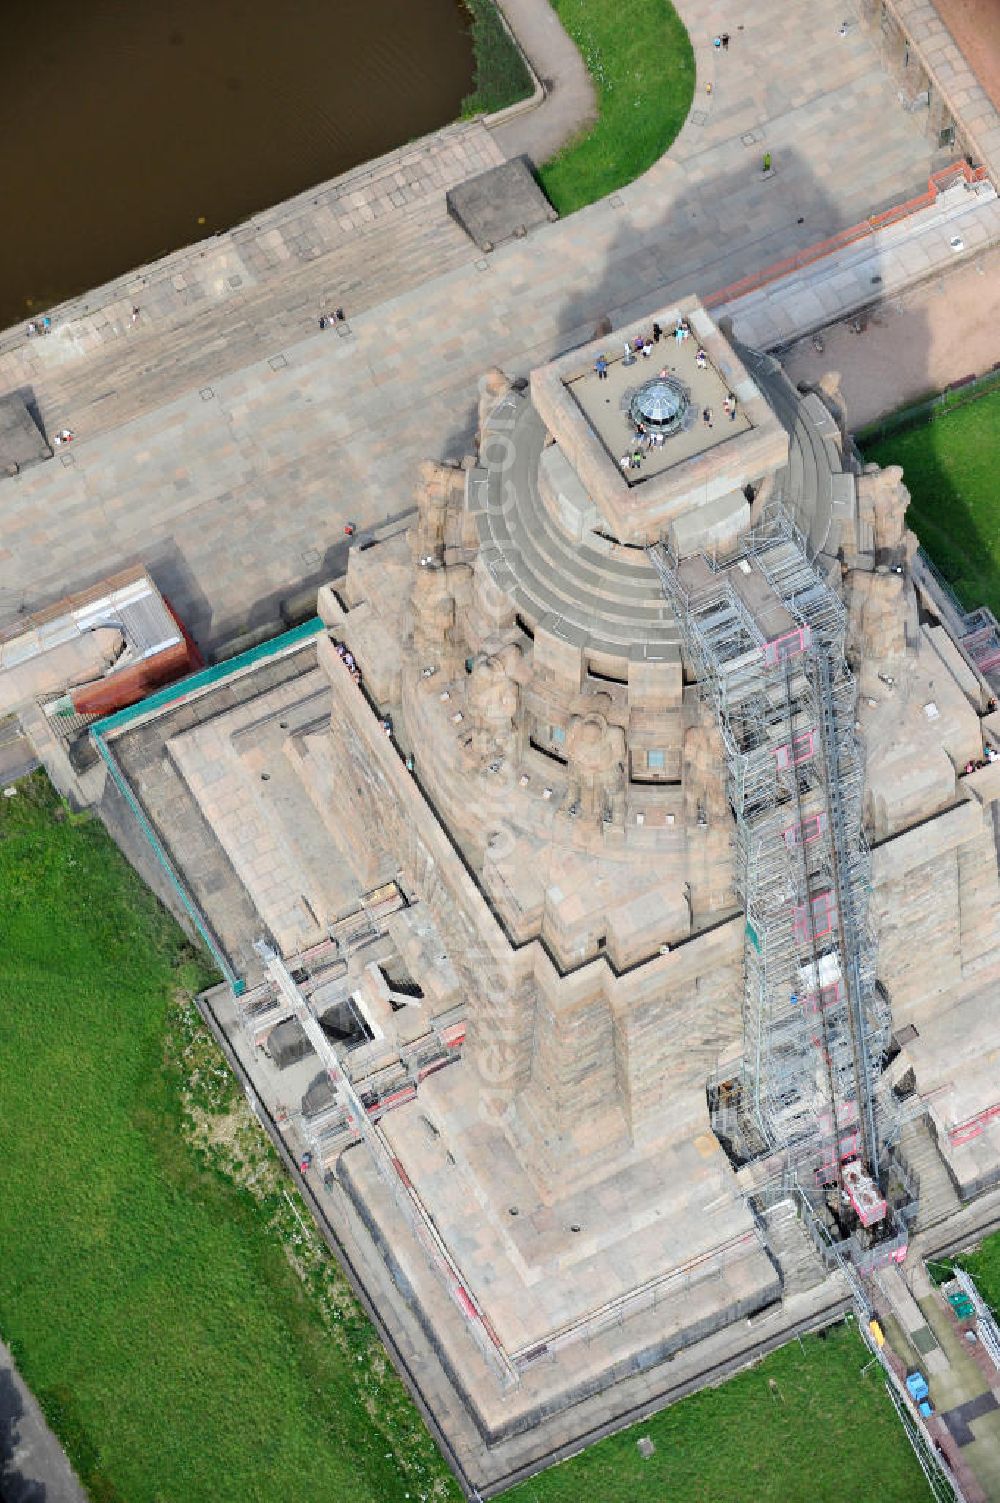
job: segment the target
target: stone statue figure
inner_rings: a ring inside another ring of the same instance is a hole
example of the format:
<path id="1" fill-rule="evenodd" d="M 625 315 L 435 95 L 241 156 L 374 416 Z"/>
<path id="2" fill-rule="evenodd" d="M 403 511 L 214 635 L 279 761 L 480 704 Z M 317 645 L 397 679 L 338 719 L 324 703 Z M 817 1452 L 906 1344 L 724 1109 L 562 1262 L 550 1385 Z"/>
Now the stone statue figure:
<path id="1" fill-rule="evenodd" d="M 447 569 L 418 567 L 415 572 L 411 600 L 414 648 L 424 656 L 435 655 L 453 641 L 456 613 L 454 596 L 450 587 Z"/>
<path id="2" fill-rule="evenodd" d="M 870 463 L 858 479 L 857 486 L 859 524 L 871 527 L 876 555 L 880 562 L 889 554 L 904 556 L 885 560 L 891 563 L 903 563 L 913 557 L 917 544 L 916 536 L 905 526 L 905 514 L 910 502 L 910 495 L 903 481 L 903 471 L 898 465 L 888 466 L 883 469 Z"/>
<path id="3" fill-rule="evenodd" d="M 475 663 L 470 676 L 467 691 L 467 708 L 472 724 L 474 754 L 482 766 L 515 757 L 517 741 L 517 720 L 520 697 L 518 675 L 521 668 L 521 648 L 512 644 L 499 653 L 481 659 Z"/>
<path id="4" fill-rule="evenodd" d="M 903 656 L 906 649 L 905 629 L 907 613 L 906 580 L 882 565 L 875 573 L 856 571 L 851 574 L 850 593 L 849 648 L 851 658 L 860 664 L 870 659 L 880 662 Z"/>
<path id="5" fill-rule="evenodd" d="M 512 379 L 496 366 L 484 373 L 479 382 L 479 393 L 476 444 L 477 452 L 481 445 L 484 426 L 491 412 L 512 388 Z"/>
<path id="6" fill-rule="evenodd" d="M 870 660 L 881 662 L 902 656 L 906 650 L 906 623 L 910 603 L 909 566 L 918 545 L 914 533 L 906 527 L 905 516 L 910 499 L 900 466 L 879 467 L 871 463 L 857 479 L 859 542 L 863 549 L 870 543 L 872 569 L 850 569 L 845 580 L 849 611 L 848 657 L 856 666 Z"/>
<path id="7" fill-rule="evenodd" d="M 685 820 L 688 827 L 704 827 L 716 825 L 728 816 L 729 806 L 725 776 L 725 763 L 719 733 L 715 725 L 707 720 L 701 719 L 685 731 L 683 746 L 683 786 L 685 805 Z"/>
<path id="8" fill-rule="evenodd" d="M 411 552 L 416 562 L 432 558 L 438 560 L 443 556 L 449 519 L 463 509 L 465 477 L 463 470 L 451 466 L 429 461 L 420 464 L 415 492 L 417 519 L 410 531 Z"/>
<path id="9" fill-rule="evenodd" d="M 565 747 L 569 772 L 569 792 L 571 804 L 577 805 L 580 813 L 587 816 L 599 816 L 610 822 L 620 822 L 624 815 L 626 741 L 624 732 L 619 726 L 609 723 L 601 712 L 592 712 L 572 717 L 567 731 Z"/>

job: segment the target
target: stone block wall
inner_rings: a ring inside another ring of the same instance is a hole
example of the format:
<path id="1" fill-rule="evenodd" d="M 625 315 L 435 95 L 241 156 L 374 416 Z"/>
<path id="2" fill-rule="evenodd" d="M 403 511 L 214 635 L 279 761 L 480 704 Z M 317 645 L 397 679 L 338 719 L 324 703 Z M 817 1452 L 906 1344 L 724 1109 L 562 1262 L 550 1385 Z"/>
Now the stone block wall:
<path id="1" fill-rule="evenodd" d="M 657 968 L 659 980 L 637 974 L 619 981 L 613 990 L 616 1071 L 633 1139 L 641 1142 L 682 1131 L 690 1132 L 700 1106 L 708 1129 L 706 1085 L 720 1060 L 739 1052 L 743 1040 L 741 1015 L 743 932 L 742 920 L 732 920 L 713 933 L 698 938 L 670 953 Z"/>
<path id="2" fill-rule="evenodd" d="M 705 1085 L 721 1051 L 731 1053 L 739 1033 L 739 937 L 731 925 L 617 976 L 602 958 L 560 975 L 539 943 L 513 944 L 390 741 L 380 733 L 375 715 L 328 642 L 320 641 L 319 660 L 330 681 L 333 698 L 331 752 L 342 797 L 339 821 L 341 842 L 351 863 L 362 869 L 366 886 L 400 875 L 427 904 L 457 971 L 468 1010 L 467 1059 L 477 1074 L 481 1101 L 493 1116 L 511 1115 L 512 1129 L 535 1157 L 530 1167 L 540 1180 L 571 1172 L 592 1154 L 662 1137 L 670 1126 L 702 1131 L 706 1120 Z"/>
<path id="3" fill-rule="evenodd" d="M 995 185 L 1000 181 L 1000 115 L 973 72 L 935 7 L 926 0 L 859 0 L 860 19 L 878 51 L 887 72 L 897 86 L 902 107 L 925 115 L 927 134 L 945 149 L 953 149 L 955 158 L 965 156 L 986 167 Z"/>
<path id="4" fill-rule="evenodd" d="M 919 1021 L 922 1009 L 1000 961 L 1000 899 L 996 848 L 991 817 L 970 799 L 928 824 L 912 829 L 879 847 L 874 854 L 872 914 L 879 938 L 878 971 L 891 996 L 895 1028 Z"/>

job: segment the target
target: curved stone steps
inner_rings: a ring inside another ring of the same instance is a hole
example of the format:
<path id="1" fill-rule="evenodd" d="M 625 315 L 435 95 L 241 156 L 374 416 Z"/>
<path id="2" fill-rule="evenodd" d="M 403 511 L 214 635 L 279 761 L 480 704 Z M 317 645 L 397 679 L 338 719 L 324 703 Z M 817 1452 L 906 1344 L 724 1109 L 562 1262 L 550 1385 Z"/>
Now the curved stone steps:
<path id="1" fill-rule="evenodd" d="M 822 549 L 829 535 L 833 518 L 833 468 L 828 445 L 803 406 L 801 398 L 780 368 L 760 363 L 755 373 L 777 415 L 789 434 L 789 462 L 778 478 L 778 493 L 806 538 L 813 554 Z"/>
<path id="2" fill-rule="evenodd" d="M 643 641 L 674 646 L 680 638 L 654 572 L 642 556 L 633 560 L 608 553 L 584 541 L 577 544 L 562 533 L 546 509 L 537 488 L 537 464 L 544 442 L 544 427 L 522 397 L 514 422 L 514 472 L 511 478 L 517 498 L 516 507 L 487 506 L 478 510 L 478 523 L 484 559 L 497 567 L 498 582 L 510 591 L 520 612 L 533 624 L 552 614 L 587 636 L 595 646 L 620 651 Z"/>
<path id="3" fill-rule="evenodd" d="M 603 604 L 616 619 L 638 623 L 650 616 L 660 620 L 664 598 L 654 571 L 648 567 L 647 578 L 636 581 L 608 568 L 605 556 L 582 546 L 576 555 L 571 543 L 564 543 L 554 531 L 542 531 L 538 517 L 525 496 L 516 534 L 511 540 L 533 564 L 536 572 L 544 574 L 559 594 L 578 599 L 590 598 Z"/>
<path id="4" fill-rule="evenodd" d="M 600 591 L 583 589 L 580 580 L 568 574 L 554 572 L 549 562 L 528 542 L 521 546 L 521 537 L 527 538 L 527 532 L 512 539 L 504 531 L 503 535 L 486 534 L 483 553 L 494 551 L 504 563 L 515 586 L 513 592 L 519 609 L 530 622 L 538 622 L 551 612 L 587 633 L 597 647 L 601 642 L 627 648 L 638 640 L 668 642 L 677 641 L 676 627 L 662 594 L 645 606 L 635 605 Z M 601 622 L 599 635 L 594 632 L 595 620 Z"/>
<path id="5" fill-rule="evenodd" d="M 642 555 L 631 557 L 567 537 L 546 508 L 538 488 L 538 463 L 545 440 L 544 427 L 524 393 L 515 393 L 503 404 L 504 432 L 515 458 L 505 478 L 517 500 L 507 507 L 499 504 L 499 474 L 489 473 L 485 489 L 494 499 L 477 512 L 482 552 L 500 584 L 513 598 L 517 610 L 532 626 L 552 617 L 599 649 L 618 654 L 642 643 L 676 646 L 680 636 L 655 574 Z M 746 358 L 789 436 L 789 459 L 776 481 L 776 496 L 788 508 L 815 554 L 826 544 L 833 522 L 835 476 L 840 474 L 839 453 L 820 410 L 814 418 L 775 360 L 747 350 Z"/>

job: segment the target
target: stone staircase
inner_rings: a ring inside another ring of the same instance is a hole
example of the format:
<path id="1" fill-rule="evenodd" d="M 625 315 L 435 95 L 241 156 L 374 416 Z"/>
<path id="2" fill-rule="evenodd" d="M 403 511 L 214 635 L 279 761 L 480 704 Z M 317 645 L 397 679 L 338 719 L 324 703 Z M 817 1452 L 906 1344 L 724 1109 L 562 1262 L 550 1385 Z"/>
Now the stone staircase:
<path id="1" fill-rule="evenodd" d="M 853 514 L 854 482 L 852 475 L 842 473 L 837 424 L 818 396 L 811 394 L 803 402 L 774 358 L 743 348 L 740 352 L 756 380 L 760 383 L 789 437 L 789 458 L 787 467 L 778 475 L 777 496 L 785 503 L 808 540 L 810 552 L 819 552 L 830 546 L 836 550 L 836 522 Z"/>
<path id="2" fill-rule="evenodd" d="M 544 426 L 532 407 L 523 397 L 512 393 L 502 405 L 513 407 L 513 446 L 515 457 L 510 477 L 496 471 L 476 470 L 470 477 L 470 510 L 476 514 L 483 557 L 498 583 L 513 596 L 517 608 L 532 623 L 552 617 L 561 636 L 568 631 L 596 648 L 621 657 L 640 644 L 650 644 L 660 657 L 679 650 L 679 636 L 656 574 L 641 550 L 620 548 L 591 533 L 578 542 L 563 534 L 546 508 L 538 490 L 537 468 L 544 441 Z M 517 506 L 503 504 L 500 490 L 506 478 L 516 492 Z M 512 413 L 503 411 L 504 431 Z"/>
<path id="3" fill-rule="evenodd" d="M 786 1298 L 807 1291 L 827 1279 L 827 1271 L 820 1256 L 802 1222 L 794 1201 L 787 1199 L 779 1202 L 763 1213 L 768 1246 L 781 1271 L 783 1294 Z"/>
<path id="4" fill-rule="evenodd" d="M 905 1125 L 900 1136 L 900 1149 L 906 1161 L 919 1178 L 919 1207 L 915 1225 L 916 1231 L 925 1231 L 931 1226 L 952 1216 L 961 1207 L 961 1200 L 935 1143 L 926 1117 L 921 1117 Z"/>

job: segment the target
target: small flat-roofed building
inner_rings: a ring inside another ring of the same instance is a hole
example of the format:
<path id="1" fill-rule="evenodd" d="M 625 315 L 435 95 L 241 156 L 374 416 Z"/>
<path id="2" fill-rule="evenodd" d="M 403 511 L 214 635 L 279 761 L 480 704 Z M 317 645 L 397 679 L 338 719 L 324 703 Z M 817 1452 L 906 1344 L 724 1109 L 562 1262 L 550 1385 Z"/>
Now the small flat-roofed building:
<path id="1" fill-rule="evenodd" d="M 23 397 L 18 392 L 0 396 L 0 478 L 17 474 L 52 457 L 52 450 L 36 423 Z"/>

